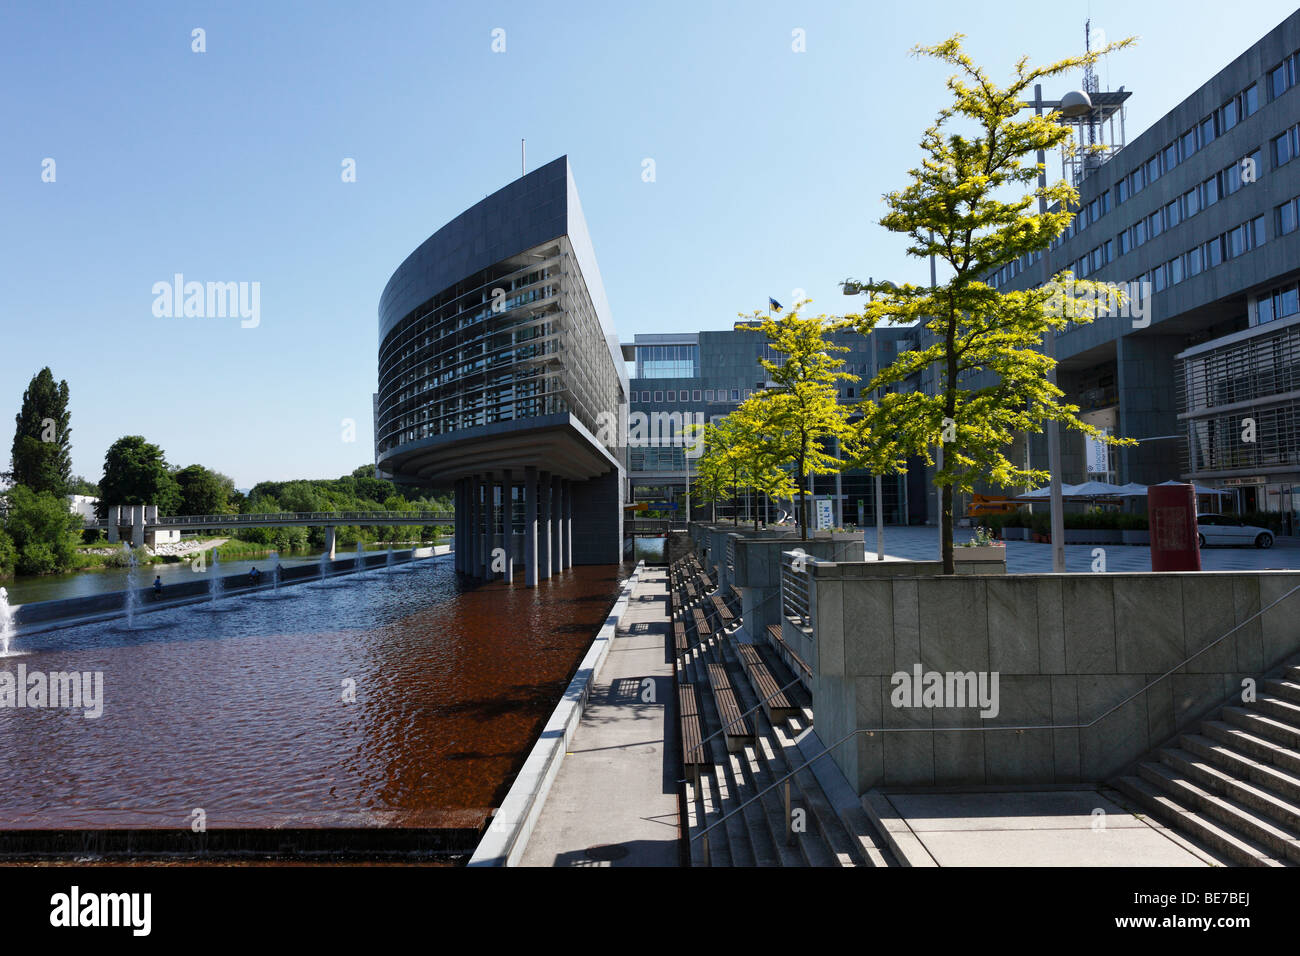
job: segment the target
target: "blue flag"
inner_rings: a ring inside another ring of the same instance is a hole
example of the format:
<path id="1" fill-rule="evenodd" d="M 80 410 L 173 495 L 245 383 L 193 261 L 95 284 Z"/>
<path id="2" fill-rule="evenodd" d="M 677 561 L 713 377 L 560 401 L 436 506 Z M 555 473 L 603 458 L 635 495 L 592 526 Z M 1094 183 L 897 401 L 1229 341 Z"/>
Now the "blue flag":
<path id="1" fill-rule="evenodd" d="M 773 298 L 769 297 L 769 308 L 773 309 L 779 313 L 782 309 L 782 305 Z"/>

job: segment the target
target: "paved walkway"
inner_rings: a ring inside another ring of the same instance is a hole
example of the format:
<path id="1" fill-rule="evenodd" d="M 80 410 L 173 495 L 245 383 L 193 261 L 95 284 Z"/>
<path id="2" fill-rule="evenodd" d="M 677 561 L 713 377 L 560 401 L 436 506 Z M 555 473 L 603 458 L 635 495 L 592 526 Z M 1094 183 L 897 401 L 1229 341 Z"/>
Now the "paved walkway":
<path id="1" fill-rule="evenodd" d="M 1210 546 L 1201 551 L 1202 569 L 1208 571 L 1228 571 L 1282 569 L 1300 569 L 1300 539 L 1279 537 L 1274 547 L 1269 549 Z M 1150 572 L 1150 547 L 1113 544 L 1109 545 L 1066 545 L 1066 569 L 1070 572 L 1092 572 L 1098 547 L 1104 550 L 1105 570 L 1109 572 Z M 885 531 L 885 551 L 887 555 L 910 560 L 939 560 L 939 531 L 932 527 L 886 526 Z M 1011 541 L 1006 543 L 1008 573 L 1050 573 L 1052 569 L 1051 545 L 1043 543 Z M 865 538 L 868 561 L 875 558 L 876 539 L 874 528 L 867 528 Z M 971 540 L 972 529 L 957 528 L 954 532 L 955 543 Z"/>
<path id="2" fill-rule="evenodd" d="M 945 793 L 876 793 L 871 796 L 889 803 L 881 808 L 894 814 L 893 832 L 904 855 L 913 866 L 1116 867 L 1200 867 L 1223 864 L 1149 816 L 1134 814 L 1114 791 L 1083 788 L 1075 790 Z"/>
<path id="3" fill-rule="evenodd" d="M 641 575 L 601 670 L 596 675 L 586 710 L 556 776 L 520 863 L 525 866 L 676 866 L 678 862 L 677 743 L 671 661 L 669 657 L 666 570 L 648 567 Z"/>

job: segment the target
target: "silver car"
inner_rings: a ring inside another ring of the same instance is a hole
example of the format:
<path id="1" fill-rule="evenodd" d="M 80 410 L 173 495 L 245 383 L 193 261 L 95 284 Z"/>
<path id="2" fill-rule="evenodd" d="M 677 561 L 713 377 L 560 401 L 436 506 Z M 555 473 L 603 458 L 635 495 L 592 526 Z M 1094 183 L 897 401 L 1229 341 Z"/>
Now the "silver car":
<path id="1" fill-rule="evenodd" d="M 1245 524 L 1239 519 L 1230 515 L 1214 514 L 1199 514 L 1197 518 L 1199 546 L 1203 548 L 1208 544 L 1245 546 L 1252 545 L 1258 548 L 1271 548 L 1274 542 L 1274 533 L 1265 528 Z"/>

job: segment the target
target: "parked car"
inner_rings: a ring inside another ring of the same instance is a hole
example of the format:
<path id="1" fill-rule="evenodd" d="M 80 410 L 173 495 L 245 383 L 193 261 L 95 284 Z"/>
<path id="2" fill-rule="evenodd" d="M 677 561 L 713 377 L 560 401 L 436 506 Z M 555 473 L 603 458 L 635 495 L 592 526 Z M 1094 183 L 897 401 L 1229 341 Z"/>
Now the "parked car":
<path id="1" fill-rule="evenodd" d="M 1202 548 L 1209 544 L 1234 545 L 1240 546 L 1253 544 L 1256 548 L 1270 548 L 1274 542 L 1274 533 L 1265 528 L 1244 524 L 1241 520 L 1230 515 L 1214 514 L 1199 514 L 1197 518 L 1198 532 L 1198 543 Z"/>

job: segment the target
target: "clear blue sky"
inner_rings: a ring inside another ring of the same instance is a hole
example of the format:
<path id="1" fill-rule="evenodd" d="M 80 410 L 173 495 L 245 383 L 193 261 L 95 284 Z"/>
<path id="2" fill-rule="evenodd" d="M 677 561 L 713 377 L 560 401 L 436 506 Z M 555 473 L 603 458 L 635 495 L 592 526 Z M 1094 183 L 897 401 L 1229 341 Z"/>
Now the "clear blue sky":
<path id="1" fill-rule="evenodd" d="M 47 363 L 71 388 L 74 471 L 97 481 L 106 448 L 119 436 L 139 433 L 162 446 L 172 464 L 202 463 L 232 475 L 242 488 L 264 479 L 336 476 L 372 459 L 371 396 L 376 383 L 377 302 L 388 276 L 411 250 L 444 222 L 519 174 L 519 140 L 527 138 L 529 167 L 569 154 L 619 334 L 729 328 L 736 315 L 806 290 L 816 311 L 845 311 L 836 283 L 847 276 L 924 280 L 927 266 L 904 257 L 901 240 L 878 227 L 883 192 L 901 186 L 919 154 L 916 143 L 944 98 L 942 67 L 907 55 L 911 47 L 962 31 L 976 60 L 1005 74 L 1020 54 L 1044 61 L 1082 51 L 1085 15 L 1113 38 L 1136 33 L 1142 42 L 1101 67 L 1102 86 L 1133 90 L 1127 122 L 1130 140 L 1290 13 L 1290 3 L 1259 0 L 1235 13 L 1221 3 L 927 4 L 715 2 L 676 3 L 7 3 L 0 43 L 0 214 L 6 243 L 0 261 L 0 453 L 7 467 L 11 421 L 30 375 Z M 244 330 L 237 319 L 155 318 L 152 286 L 180 272 L 189 280 L 260 282 L 260 327 Z M 341 182 L 343 159 L 356 159 L 357 183 Z M 206 30 L 206 53 L 191 52 L 191 30 Z M 506 53 L 492 53 L 492 30 L 506 30 Z M 56 182 L 40 181 L 45 157 L 56 160 Z M 806 53 L 791 51 L 794 29 L 806 31 Z M 357 421 L 356 442 L 342 441 L 344 418 Z M 642 182 L 644 158 L 655 160 L 657 181 Z"/>

